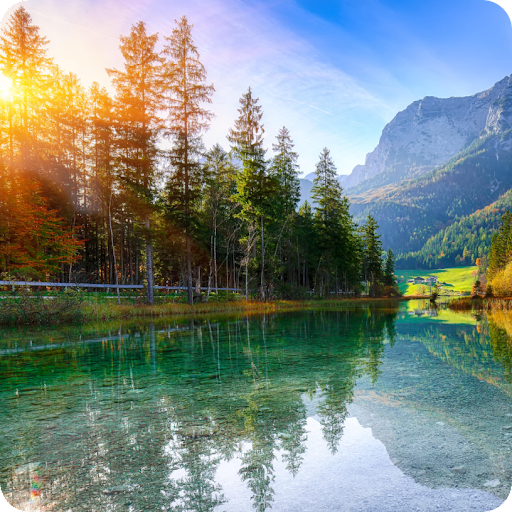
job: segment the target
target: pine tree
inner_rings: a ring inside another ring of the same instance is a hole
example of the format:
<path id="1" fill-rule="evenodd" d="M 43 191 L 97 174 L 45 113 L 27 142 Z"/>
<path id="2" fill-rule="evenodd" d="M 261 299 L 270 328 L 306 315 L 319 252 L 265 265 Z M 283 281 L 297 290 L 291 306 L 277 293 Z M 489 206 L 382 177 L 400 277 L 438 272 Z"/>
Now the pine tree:
<path id="1" fill-rule="evenodd" d="M 12 100 L 13 108 L 17 121 L 11 123 L 11 151 L 15 136 L 18 140 L 20 151 L 18 164 L 26 169 L 34 162 L 37 151 L 37 133 L 41 131 L 41 124 L 44 118 L 42 113 L 48 76 L 48 69 L 51 65 L 51 60 L 46 56 L 48 40 L 39 34 L 39 27 L 32 24 L 32 18 L 23 6 L 14 11 L 0 37 L 0 72 L 12 81 L 14 94 Z"/>
<path id="2" fill-rule="evenodd" d="M 275 249 L 270 270 L 275 275 L 279 275 L 283 280 L 284 272 L 286 268 L 287 280 L 291 285 L 293 279 L 292 263 L 295 259 L 296 250 L 292 247 L 291 237 L 294 219 L 296 215 L 296 209 L 300 199 L 300 192 L 299 167 L 297 163 L 298 156 L 294 149 L 294 145 L 287 128 L 283 127 L 279 131 L 272 148 L 275 153 L 268 173 L 276 180 L 277 188 L 269 225 L 268 233 L 274 230 Z M 279 264 L 277 264 L 276 257 L 279 253 Z"/>
<path id="3" fill-rule="evenodd" d="M 242 168 L 237 175 L 237 192 L 234 199 L 240 204 L 241 210 L 239 214 L 249 225 L 249 232 L 246 242 L 247 246 L 245 261 L 246 265 L 246 297 L 248 293 L 248 271 L 250 251 L 253 242 L 252 238 L 256 228 L 256 222 L 259 221 L 260 237 L 260 293 L 262 301 L 266 299 L 265 284 L 265 254 L 264 231 L 264 220 L 268 216 L 277 187 L 276 179 L 268 174 L 265 158 L 265 151 L 262 146 L 264 130 L 261 120 L 263 114 L 257 98 L 253 98 L 250 86 L 247 92 L 240 99 L 239 116 L 235 123 L 235 127 L 229 131 L 228 139 L 231 143 L 233 153 L 242 160 Z"/>
<path id="4" fill-rule="evenodd" d="M 162 127 L 161 111 L 164 105 L 163 93 L 162 70 L 163 60 L 156 50 L 158 34 L 148 35 L 144 22 L 139 22 L 131 27 L 129 36 L 121 36 L 120 48 L 125 61 L 123 71 L 107 69 L 108 74 L 113 78 L 113 83 L 116 89 L 117 115 L 117 127 L 120 132 L 118 154 L 124 168 L 122 175 L 123 185 L 132 192 L 132 208 L 137 211 L 142 218 L 145 226 L 146 250 L 147 299 L 148 304 L 153 304 L 154 274 L 150 216 L 153 209 L 158 154 L 157 143 Z"/>
<path id="5" fill-rule="evenodd" d="M 297 238 L 296 241 L 299 261 L 298 262 L 299 284 L 308 289 L 310 288 L 310 277 L 315 269 L 314 261 L 318 248 L 317 237 L 317 233 L 315 229 L 314 216 L 311 206 L 306 200 L 300 207 L 296 219 L 295 230 Z"/>
<path id="6" fill-rule="evenodd" d="M 213 85 L 206 85 L 206 71 L 199 59 L 199 54 L 191 35 L 192 25 L 188 24 L 187 18 L 183 16 L 176 24 L 171 36 L 166 38 L 167 44 L 164 49 L 164 53 L 168 58 L 166 69 L 166 85 L 169 95 L 167 99 L 168 117 L 168 133 L 172 138 L 174 144 L 169 156 L 173 171 L 167 185 L 168 211 L 173 221 L 183 226 L 185 235 L 186 251 L 186 268 L 188 303 L 193 304 L 192 279 L 192 253 L 191 240 L 196 222 L 194 218 L 194 203 L 199 198 L 202 184 L 204 180 L 200 160 L 203 150 L 200 134 L 207 129 L 213 115 L 201 105 L 211 102 L 211 97 L 214 91 Z"/>
<path id="7" fill-rule="evenodd" d="M 349 203 L 337 178 L 335 165 L 332 160 L 328 149 L 324 148 L 321 153 L 316 168 L 316 175 L 313 183 L 312 196 L 317 206 L 315 214 L 315 227 L 318 234 L 318 243 L 321 254 L 315 279 L 315 288 L 319 282 L 320 293 L 323 294 L 323 283 L 327 284 L 334 279 L 335 290 L 337 293 L 342 282 L 346 290 L 358 280 L 354 276 L 359 256 L 359 252 L 357 240 L 354 234 L 354 225 L 349 210 Z"/>
<path id="8" fill-rule="evenodd" d="M 378 226 L 374 218 L 369 213 L 366 224 L 362 227 L 363 241 L 363 279 L 367 284 L 369 288 L 369 293 L 373 298 L 377 295 L 379 286 L 382 281 L 383 272 L 382 267 L 382 245 L 380 239 L 380 235 L 377 234 Z"/>
<path id="9" fill-rule="evenodd" d="M 270 170 L 270 173 L 275 176 L 279 184 L 279 203 L 285 217 L 294 212 L 300 199 L 299 165 L 297 164 L 298 156 L 294 151 L 294 144 L 286 127 L 280 129 L 276 138 L 276 143 L 271 146 L 275 153 Z"/>
<path id="10" fill-rule="evenodd" d="M 391 249 L 389 249 L 385 261 L 384 266 L 384 270 L 383 281 L 384 285 L 392 287 L 396 286 L 396 279 L 394 274 L 395 266 L 395 258 L 393 253 Z"/>

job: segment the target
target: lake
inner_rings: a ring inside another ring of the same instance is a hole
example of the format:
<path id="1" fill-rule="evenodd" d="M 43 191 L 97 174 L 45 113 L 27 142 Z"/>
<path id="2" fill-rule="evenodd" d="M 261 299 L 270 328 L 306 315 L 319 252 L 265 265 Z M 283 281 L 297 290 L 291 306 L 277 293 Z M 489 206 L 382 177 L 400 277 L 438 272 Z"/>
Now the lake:
<path id="1" fill-rule="evenodd" d="M 263 315 L 199 318 L 161 322 L 136 322 L 40 330 L 0 329 L 0 486 L 9 503 L 21 510 L 60 511 L 294 511 L 491 511 L 508 497 L 512 483 L 512 318 L 503 313 L 480 317 L 426 309 L 425 303 L 400 303 Z"/>

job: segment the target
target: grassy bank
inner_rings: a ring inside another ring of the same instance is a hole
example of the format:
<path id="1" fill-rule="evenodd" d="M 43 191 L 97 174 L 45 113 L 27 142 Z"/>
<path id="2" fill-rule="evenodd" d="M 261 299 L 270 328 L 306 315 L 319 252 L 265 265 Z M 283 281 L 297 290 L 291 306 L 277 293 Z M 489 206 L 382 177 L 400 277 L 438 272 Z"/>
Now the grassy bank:
<path id="1" fill-rule="evenodd" d="M 53 325 L 71 323 L 84 323 L 143 318 L 183 317 L 195 315 L 253 313 L 268 313 L 332 307 L 349 307 L 363 304 L 382 303 L 396 304 L 397 299 L 339 299 L 317 300 L 279 300 L 265 303 L 254 301 L 236 300 L 199 303 L 192 306 L 185 304 L 168 302 L 152 305 L 141 304 L 132 299 L 124 299 L 121 304 L 104 298 L 91 298 L 75 293 L 64 293 L 51 299 L 41 296 L 24 296 L 12 297 L 0 301 L 0 324 L 9 325 Z"/>
<path id="2" fill-rule="evenodd" d="M 512 298 L 480 298 L 463 297 L 452 300 L 448 304 L 448 308 L 455 311 L 508 311 L 512 310 Z"/>

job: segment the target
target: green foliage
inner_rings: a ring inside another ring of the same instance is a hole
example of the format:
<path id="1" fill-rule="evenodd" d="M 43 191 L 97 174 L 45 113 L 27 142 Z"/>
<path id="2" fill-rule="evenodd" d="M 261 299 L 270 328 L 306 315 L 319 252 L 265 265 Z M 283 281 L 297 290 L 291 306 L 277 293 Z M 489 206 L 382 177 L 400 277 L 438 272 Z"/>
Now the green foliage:
<path id="1" fill-rule="evenodd" d="M 382 245 L 380 237 L 377 233 L 378 226 L 374 218 L 369 214 L 366 223 L 361 229 L 363 242 L 362 259 L 362 276 L 368 287 L 368 292 L 370 296 L 376 296 L 379 292 L 379 288 L 383 279 L 382 256 Z"/>
<path id="2" fill-rule="evenodd" d="M 24 8 L 18 8 L 2 31 L 0 42 L 0 71 L 12 79 L 15 91 L 12 101 L 0 100 L 0 168 L 5 179 L 0 180 L 0 270 L 54 281 L 143 285 L 151 305 L 155 284 L 187 287 L 187 301 L 219 300 L 219 288 L 245 289 L 246 296 L 265 300 L 280 297 L 319 297 L 360 294 L 362 249 L 366 242 L 365 263 L 374 296 L 382 289 L 382 263 L 376 225 L 364 236 L 357 230 L 328 149 L 321 151 L 313 192 L 315 208 L 306 203 L 297 210 L 300 194 L 298 158 L 290 132 L 284 126 L 277 132 L 271 159 L 267 159 L 263 144 L 263 110 L 250 87 L 240 100 L 238 116 L 227 136 L 232 148 L 228 154 L 217 144 L 208 151 L 201 140 L 213 114 L 206 108 L 212 99 L 213 86 L 209 84 L 186 16 L 179 19 L 159 49 L 159 35 L 148 33 L 146 23 L 137 21 L 119 41 L 123 67 L 109 70 L 115 96 L 95 83 L 86 91 L 76 75 L 62 72 L 46 55 L 46 42 Z M 30 170 L 35 183 L 31 201 L 21 201 L 10 186 Z M 170 148 L 162 149 L 162 138 L 169 138 Z"/>
<path id="3" fill-rule="evenodd" d="M 491 291 L 498 296 L 507 296 L 512 294 L 512 214 L 508 209 L 502 217 L 501 225 L 498 230 L 493 236 L 489 253 L 486 278 L 491 286 Z"/>
<path id="4" fill-rule="evenodd" d="M 394 255 L 391 249 L 389 249 L 386 258 L 384 265 L 384 269 L 383 282 L 385 286 L 396 286 L 396 278 L 394 274 L 395 264 L 395 260 Z"/>
<path id="5" fill-rule="evenodd" d="M 464 266 L 475 264 L 477 259 L 486 255 L 489 251 L 493 234 L 498 228 L 501 222 L 501 218 L 507 209 L 512 208 L 512 190 L 509 190 L 496 201 L 486 207 L 456 221 L 427 240 L 423 247 L 418 251 L 400 255 L 398 259 L 399 268 L 441 268 L 459 265 Z"/>
<path id="6" fill-rule="evenodd" d="M 317 206 L 314 216 L 314 228 L 317 234 L 316 238 L 318 246 L 319 260 L 315 276 L 315 287 L 320 295 L 324 295 L 324 287 L 334 285 L 336 293 L 339 289 L 352 290 L 359 282 L 358 272 L 360 263 L 360 246 L 356 231 L 355 225 L 349 212 L 349 203 L 343 192 L 336 175 L 336 168 L 332 160 L 328 149 L 324 148 L 321 153 L 316 168 L 316 175 L 313 183 L 312 196 Z"/>
<path id="7" fill-rule="evenodd" d="M 279 185 L 279 200 L 275 206 L 281 211 L 284 216 L 294 213 L 300 198 L 300 193 L 299 168 L 297 163 L 298 155 L 293 151 L 294 145 L 287 127 L 283 127 L 279 131 L 276 137 L 276 143 L 272 145 L 275 155 L 272 161 L 270 169 L 270 174 L 275 177 Z"/>
<path id="8" fill-rule="evenodd" d="M 29 289 L 22 289 L 18 288 L 16 294 L 8 298 L 1 299 L 0 318 L 0 324 L 29 325 L 46 325 L 63 324 L 73 322 L 79 322 L 82 318 L 82 312 L 81 308 L 84 298 L 83 293 L 78 290 L 69 290 L 65 293 L 61 293 L 53 297 L 47 297 L 46 293 L 34 292 Z"/>

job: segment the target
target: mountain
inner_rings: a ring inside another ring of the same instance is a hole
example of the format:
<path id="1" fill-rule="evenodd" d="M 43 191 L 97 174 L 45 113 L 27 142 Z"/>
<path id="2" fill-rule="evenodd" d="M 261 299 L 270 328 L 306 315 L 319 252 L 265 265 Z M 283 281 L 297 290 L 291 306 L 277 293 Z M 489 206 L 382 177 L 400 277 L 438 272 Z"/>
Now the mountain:
<path id="1" fill-rule="evenodd" d="M 301 177 L 300 182 L 300 203 L 298 204 L 303 204 L 306 200 L 311 205 L 313 201 L 311 195 L 311 191 L 313 184 L 309 179 L 302 179 Z"/>
<path id="2" fill-rule="evenodd" d="M 434 97 L 426 97 L 413 103 L 400 113 L 384 128 L 378 145 L 366 158 L 365 164 L 356 166 L 351 173 L 343 181 L 344 188 L 351 194 L 359 194 L 374 188 L 384 186 L 420 176 L 433 169 L 445 164 L 480 136 L 495 132 L 502 132 L 512 126 L 512 75 L 503 79 L 486 91 L 467 97 L 442 99 Z"/>
<path id="3" fill-rule="evenodd" d="M 312 187 L 312 182 L 314 181 L 316 174 L 315 172 L 312 172 L 301 178 L 301 181 L 306 181 L 310 182 Z M 347 177 L 347 175 L 340 175 L 336 177 L 340 183 L 344 188 L 344 184 Z"/>
<path id="4" fill-rule="evenodd" d="M 391 247 L 396 254 L 420 251 L 429 239 L 455 222 L 491 204 L 512 187 L 512 130 L 507 130 L 501 133 L 491 133 L 481 138 L 477 138 L 469 147 L 452 158 L 446 165 L 435 169 L 420 177 L 401 184 L 371 190 L 359 196 L 351 196 L 351 210 L 357 222 L 364 222 L 364 218 L 370 213 L 377 219 L 385 248 Z"/>
<path id="5" fill-rule="evenodd" d="M 350 201 L 352 213 L 356 222 L 363 223 L 368 214 L 372 214 L 379 225 L 384 249 L 391 248 L 397 256 L 397 268 L 431 268 L 474 263 L 477 258 L 487 252 L 491 237 L 504 210 L 512 206 L 512 159 L 512 75 L 503 79 L 486 91 L 468 97 L 443 99 L 428 97 L 413 103 L 399 114 L 384 128 L 378 146 L 367 156 L 365 165 L 357 166 L 349 176 L 343 177 L 343 184 Z"/>

